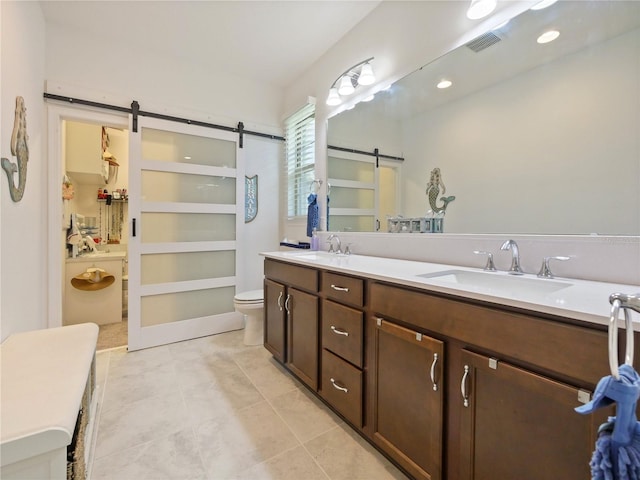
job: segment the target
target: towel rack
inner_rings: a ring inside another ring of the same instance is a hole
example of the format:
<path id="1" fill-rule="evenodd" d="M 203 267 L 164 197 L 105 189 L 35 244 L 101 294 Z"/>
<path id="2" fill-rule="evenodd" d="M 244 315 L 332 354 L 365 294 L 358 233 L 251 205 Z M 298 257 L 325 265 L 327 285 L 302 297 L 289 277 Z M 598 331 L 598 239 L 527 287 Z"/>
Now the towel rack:
<path id="1" fill-rule="evenodd" d="M 634 334 L 631 316 L 629 310 L 633 310 L 640 313 L 640 294 L 630 295 L 619 293 L 613 293 L 609 298 L 611 305 L 611 310 L 608 333 L 608 345 L 609 363 L 612 376 L 617 380 L 620 378 L 618 368 L 618 323 L 620 308 L 624 312 L 626 336 L 625 364 L 632 366 L 634 354 Z"/>
<path id="2" fill-rule="evenodd" d="M 315 179 L 310 182 L 310 193 L 314 193 L 315 194 L 319 193 L 319 191 L 324 181 L 319 179 Z M 327 183 L 327 194 L 330 194 L 331 184 Z"/>

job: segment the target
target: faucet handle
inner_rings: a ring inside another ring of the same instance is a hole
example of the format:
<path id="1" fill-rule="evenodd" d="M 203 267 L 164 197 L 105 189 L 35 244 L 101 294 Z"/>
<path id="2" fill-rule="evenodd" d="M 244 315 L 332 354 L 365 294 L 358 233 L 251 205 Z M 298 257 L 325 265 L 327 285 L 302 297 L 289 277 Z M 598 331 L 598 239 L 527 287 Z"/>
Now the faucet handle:
<path id="1" fill-rule="evenodd" d="M 541 268 L 537 276 L 541 278 L 555 278 L 551 271 L 549 265 L 550 260 L 554 260 L 565 261 L 571 258 L 568 256 L 552 256 L 548 257 L 544 257 Z"/>
<path id="2" fill-rule="evenodd" d="M 495 271 L 497 270 L 494 264 L 493 258 L 493 254 L 491 252 L 475 250 L 472 252 L 477 255 L 487 255 L 487 260 L 486 264 L 484 268 L 485 271 Z"/>

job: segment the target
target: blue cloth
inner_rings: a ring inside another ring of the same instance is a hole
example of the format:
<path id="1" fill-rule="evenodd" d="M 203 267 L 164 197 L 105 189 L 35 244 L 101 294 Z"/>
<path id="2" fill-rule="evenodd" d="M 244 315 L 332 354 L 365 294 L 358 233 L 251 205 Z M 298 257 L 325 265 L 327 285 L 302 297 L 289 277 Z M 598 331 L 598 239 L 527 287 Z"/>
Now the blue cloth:
<path id="1" fill-rule="evenodd" d="M 590 413 L 597 409 L 616 404 L 616 417 L 610 417 L 608 423 L 601 425 L 590 465 L 591 467 L 592 480 L 640 480 L 640 426 L 635 415 L 637 402 L 640 395 L 640 377 L 632 366 L 625 364 L 619 367 L 619 380 L 611 376 L 604 377 L 599 381 L 591 401 L 586 404 L 575 409 L 578 413 L 585 414 Z"/>
<path id="2" fill-rule="evenodd" d="M 307 226 L 307 236 L 312 238 L 312 233 L 314 228 L 317 230 L 319 226 L 319 207 L 317 201 L 317 195 L 312 193 L 308 197 L 308 203 Z"/>
<path id="3" fill-rule="evenodd" d="M 329 224 L 329 202 L 330 200 L 328 195 L 327 194 L 326 212 L 326 220 L 327 218 L 326 227 L 327 227 L 326 230 L 329 231 L 330 231 Z"/>

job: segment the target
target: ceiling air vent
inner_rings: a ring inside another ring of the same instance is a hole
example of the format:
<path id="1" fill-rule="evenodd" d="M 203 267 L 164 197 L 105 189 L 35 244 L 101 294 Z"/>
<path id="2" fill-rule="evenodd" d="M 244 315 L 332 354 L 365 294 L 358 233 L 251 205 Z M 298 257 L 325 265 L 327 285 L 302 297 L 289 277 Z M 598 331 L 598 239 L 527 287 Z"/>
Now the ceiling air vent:
<path id="1" fill-rule="evenodd" d="M 473 51 L 477 53 L 501 41 L 501 38 L 492 32 L 487 32 L 468 43 L 465 45 Z"/>

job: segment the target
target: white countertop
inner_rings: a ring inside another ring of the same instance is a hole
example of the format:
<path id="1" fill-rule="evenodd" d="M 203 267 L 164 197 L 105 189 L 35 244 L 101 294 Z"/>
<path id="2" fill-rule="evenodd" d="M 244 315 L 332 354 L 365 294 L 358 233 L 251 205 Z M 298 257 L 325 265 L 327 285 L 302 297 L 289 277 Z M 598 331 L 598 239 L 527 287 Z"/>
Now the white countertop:
<path id="1" fill-rule="evenodd" d="M 489 285 L 462 285 L 453 283 L 445 277 L 426 278 L 421 275 L 450 271 L 484 272 L 480 269 L 449 265 L 358 255 L 338 255 L 325 252 L 270 252 L 260 253 L 265 257 L 303 265 L 312 266 L 402 285 L 515 307 L 603 325 L 609 324 L 611 306 L 608 297 L 613 293 L 635 294 L 640 292 L 640 286 L 590 281 L 566 278 L 540 279 L 534 274 L 527 274 L 523 276 L 511 276 L 504 272 L 487 272 L 483 274 L 498 277 L 502 276 L 504 281 L 493 282 Z M 498 284 L 508 285 L 510 280 L 533 287 L 512 289 Z M 635 331 L 640 331 L 640 314 L 631 311 Z"/>
<path id="2" fill-rule="evenodd" d="M 0 346 L 1 397 L 0 426 L 1 465 L 6 465 L 50 451 L 70 445 L 95 352 L 99 327 L 91 322 L 78 325 L 24 332 L 11 335 Z"/>

